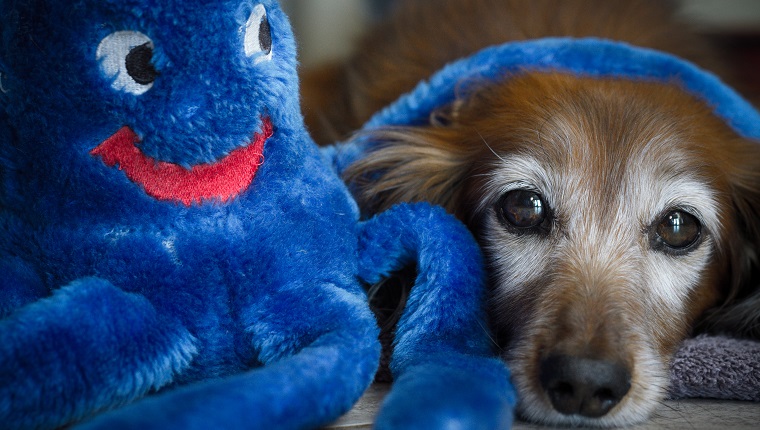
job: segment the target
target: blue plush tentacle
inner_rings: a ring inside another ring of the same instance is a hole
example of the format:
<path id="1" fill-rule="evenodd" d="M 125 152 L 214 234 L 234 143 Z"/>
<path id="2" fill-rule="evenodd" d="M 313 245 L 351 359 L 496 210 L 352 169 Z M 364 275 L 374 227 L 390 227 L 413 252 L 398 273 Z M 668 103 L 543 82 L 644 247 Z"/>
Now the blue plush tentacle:
<path id="1" fill-rule="evenodd" d="M 414 429 L 457 429 L 480 430 L 510 429 L 513 419 L 513 410 L 516 398 L 509 380 L 509 374 L 503 363 L 495 358 L 464 353 L 451 352 L 443 354 L 431 354 L 418 364 L 409 366 L 402 371 L 393 372 L 395 378 L 391 392 L 385 398 L 375 424 L 376 430 Z"/>
<path id="2" fill-rule="evenodd" d="M 153 429 L 180 428 L 186 430 L 202 430 L 217 428 L 229 430 L 244 429 L 292 429 L 315 428 L 326 425 L 348 411 L 369 384 L 376 370 L 379 351 L 374 324 L 357 313 L 355 320 L 343 322 L 343 328 L 328 332 L 298 352 L 263 367 L 227 377 L 182 387 L 101 416 L 76 428 L 80 430 Z"/>
<path id="3" fill-rule="evenodd" d="M 0 321 L 0 426 L 5 429 L 53 428 L 84 418 L 105 408 L 124 404 L 170 383 L 176 374 L 188 366 L 196 352 L 193 337 L 181 326 L 158 314 L 151 304 L 142 296 L 125 292 L 100 279 L 88 278 L 73 283 L 55 291 L 51 297 L 34 302 Z"/>
<path id="4" fill-rule="evenodd" d="M 360 241 L 362 278 L 373 283 L 406 264 L 417 262 L 418 276 L 396 330 L 391 368 L 396 382 L 382 407 L 376 423 L 377 429 L 430 428 L 456 428 L 501 429 L 511 426 L 515 395 L 509 381 L 509 372 L 503 363 L 496 359 L 485 321 L 485 297 L 484 276 L 480 251 L 468 230 L 442 209 L 425 204 L 402 204 L 364 223 Z"/>

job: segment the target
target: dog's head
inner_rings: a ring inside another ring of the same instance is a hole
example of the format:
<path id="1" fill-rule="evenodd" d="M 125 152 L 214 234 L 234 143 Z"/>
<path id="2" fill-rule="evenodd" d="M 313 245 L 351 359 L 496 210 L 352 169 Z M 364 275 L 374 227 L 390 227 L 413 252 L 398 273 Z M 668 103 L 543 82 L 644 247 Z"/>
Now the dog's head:
<path id="1" fill-rule="evenodd" d="M 748 287 L 758 245 L 758 214 L 760 210 L 760 145 L 740 137 L 704 103 L 671 84 L 574 77 L 555 73 L 530 73 L 478 88 L 432 115 L 430 126 L 383 129 L 372 136 L 383 143 L 349 170 L 349 178 L 362 187 L 367 207 L 378 210 L 396 202 L 422 200 L 441 204 L 468 222 L 483 247 L 492 279 L 491 317 L 506 361 L 510 364 L 521 397 L 521 413 L 530 419 L 559 424 L 606 425 L 626 424 L 645 419 L 667 390 L 669 361 L 680 341 L 687 336 L 703 313 Z"/>

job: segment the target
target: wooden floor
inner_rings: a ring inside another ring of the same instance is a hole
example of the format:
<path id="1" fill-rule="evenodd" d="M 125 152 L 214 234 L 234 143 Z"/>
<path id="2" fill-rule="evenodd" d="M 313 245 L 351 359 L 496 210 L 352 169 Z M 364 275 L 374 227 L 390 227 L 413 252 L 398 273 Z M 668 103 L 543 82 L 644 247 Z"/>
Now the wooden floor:
<path id="1" fill-rule="evenodd" d="M 756 430 L 760 429 L 760 403 L 704 400 L 700 399 L 692 399 L 676 401 L 665 401 L 647 423 L 629 428 L 636 430 L 663 429 L 721 430 L 726 429 L 749 429 Z M 384 396 L 389 389 L 388 385 L 377 384 L 372 386 L 354 408 L 338 421 L 327 428 L 336 430 L 353 429 L 370 429 L 373 419 Z M 534 424 L 517 421 L 513 428 L 517 430 L 538 429 L 548 428 Z"/>

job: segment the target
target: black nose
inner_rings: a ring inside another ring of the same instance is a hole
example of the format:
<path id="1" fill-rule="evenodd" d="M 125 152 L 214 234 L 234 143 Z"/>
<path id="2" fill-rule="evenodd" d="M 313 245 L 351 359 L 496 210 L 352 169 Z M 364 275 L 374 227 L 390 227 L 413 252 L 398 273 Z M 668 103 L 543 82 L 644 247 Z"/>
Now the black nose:
<path id="1" fill-rule="evenodd" d="M 608 361 L 583 358 L 564 355 L 551 355 L 542 361 L 540 365 L 540 383 L 548 395 L 555 409 L 559 412 L 567 415 L 578 414 L 589 417 L 600 417 L 604 415 L 618 403 L 626 394 L 630 387 L 630 373 L 626 368 L 618 364 Z"/>

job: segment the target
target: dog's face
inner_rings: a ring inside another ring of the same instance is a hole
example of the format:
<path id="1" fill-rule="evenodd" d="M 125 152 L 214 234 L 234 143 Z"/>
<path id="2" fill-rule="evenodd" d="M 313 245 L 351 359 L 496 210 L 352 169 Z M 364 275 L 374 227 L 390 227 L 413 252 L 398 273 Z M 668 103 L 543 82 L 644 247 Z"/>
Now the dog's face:
<path id="1" fill-rule="evenodd" d="M 556 74 L 529 74 L 475 92 L 435 118 L 436 126 L 387 132 L 381 137 L 390 142 L 356 170 L 384 172 L 367 191 L 380 205 L 400 200 L 429 200 L 444 205 L 467 221 L 482 245 L 492 279 L 491 319 L 521 397 L 520 411 L 526 418 L 548 423 L 603 426 L 628 424 L 645 419 L 667 392 L 669 360 L 698 317 L 725 295 L 751 263 L 746 257 L 753 240 L 747 232 L 751 204 L 756 204 L 760 154 L 755 143 L 742 140 L 696 99 L 669 85 L 572 78 Z"/>
<path id="2" fill-rule="evenodd" d="M 668 362 L 679 342 L 685 337 L 696 316 L 717 300 L 727 267 L 720 257 L 730 245 L 727 233 L 735 229 L 730 185 L 720 158 L 735 139 L 718 120 L 704 114 L 695 102 L 672 89 L 652 86 L 543 77 L 515 82 L 496 98 L 514 101 L 505 121 L 494 119 L 475 126 L 494 154 L 481 166 L 470 190 L 477 199 L 474 214 L 493 277 L 493 320 L 503 339 L 504 352 L 522 396 L 522 413 L 530 418 L 557 423 L 590 424 L 623 424 L 646 417 L 654 405 L 662 398 L 668 383 Z"/>

